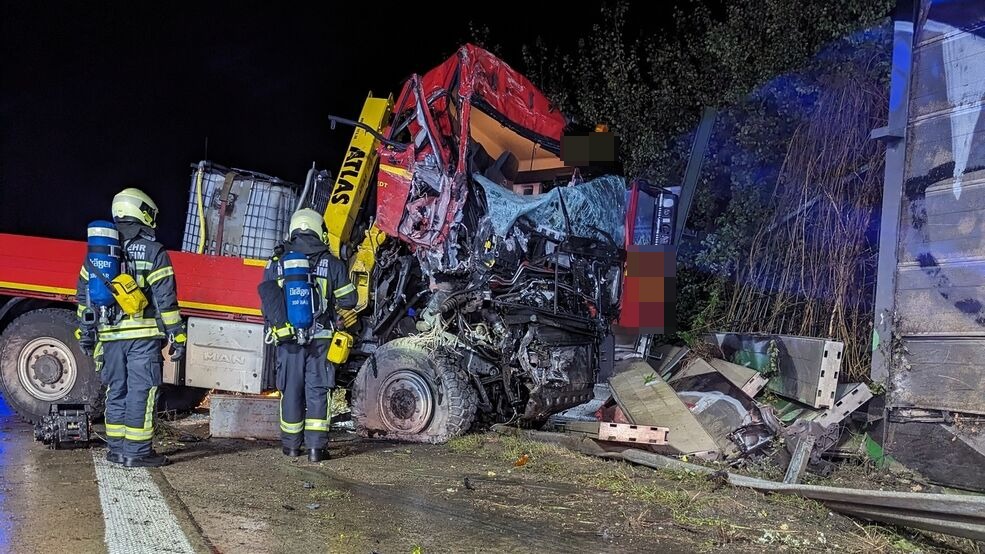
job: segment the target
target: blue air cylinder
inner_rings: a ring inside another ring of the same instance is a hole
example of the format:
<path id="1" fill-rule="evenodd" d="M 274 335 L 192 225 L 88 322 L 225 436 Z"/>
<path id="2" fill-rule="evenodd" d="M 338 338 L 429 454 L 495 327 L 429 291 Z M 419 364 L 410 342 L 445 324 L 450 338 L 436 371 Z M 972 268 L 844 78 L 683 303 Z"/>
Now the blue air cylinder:
<path id="1" fill-rule="evenodd" d="M 311 328 L 314 323 L 314 307 L 313 292 L 309 276 L 310 270 L 307 256 L 299 252 L 290 251 L 283 256 L 284 278 L 284 288 L 288 320 L 295 329 L 301 331 Z"/>
<path id="2" fill-rule="evenodd" d="M 90 223 L 87 230 L 87 257 L 91 265 L 98 269 L 106 279 L 111 280 L 119 275 L 121 269 L 119 233 L 112 222 L 99 220 Z M 91 269 L 87 268 L 88 275 L 87 290 L 88 301 L 91 306 L 105 308 L 115 305 L 115 299 L 102 280 Z"/>

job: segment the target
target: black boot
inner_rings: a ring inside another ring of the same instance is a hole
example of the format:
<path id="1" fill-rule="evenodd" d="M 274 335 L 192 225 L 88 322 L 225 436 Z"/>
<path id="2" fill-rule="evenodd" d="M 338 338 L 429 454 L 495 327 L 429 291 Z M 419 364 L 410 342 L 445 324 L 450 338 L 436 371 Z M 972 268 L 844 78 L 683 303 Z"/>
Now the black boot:
<path id="1" fill-rule="evenodd" d="M 310 462 L 318 462 L 330 459 L 329 453 L 327 449 L 321 448 L 317 449 L 313 448 L 308 451 L 308 458 Z"/>
<path id="2" fill-rule="evenodd" d="M 284 455 L 291 457 L 299 457 L 301 454 L 301 448 L 296 448 L 282 447 L 282 451 Z"/>
<path id="3" fill-rule="evenodd" d="M 120 464 L 124 464 L 124 458 L 123 454 L 118 452 L 108 451 L 106 455 L 106 460 L 113 463 Z"/>
<path id="4" fill-rule="evenodd" d="M 147 455 L 139 457 L 125 457 L 123 463 L 125 467 L 160 467 L 169 464 L 169 460 L 164 456 L 153 451 Z"/>

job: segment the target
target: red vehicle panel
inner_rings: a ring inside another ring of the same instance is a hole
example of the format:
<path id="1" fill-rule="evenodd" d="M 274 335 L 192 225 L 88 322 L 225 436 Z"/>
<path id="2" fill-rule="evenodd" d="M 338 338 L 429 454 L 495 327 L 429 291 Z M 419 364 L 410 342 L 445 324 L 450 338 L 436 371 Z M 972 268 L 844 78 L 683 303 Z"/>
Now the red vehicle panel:
<path id="1" fill-rule="evenodd" d="M 260 321 L 259 299 L 256 289 L 262 275 L 264 261 L 180 252 L 169 252 L 176 273 L 180 305 L 186 315 L 192 314 L 215 318 Z M 0 234 L 0 294 L 62 300 L 73 300 L 86 248 L 85 242 L 5 234 Z"/>

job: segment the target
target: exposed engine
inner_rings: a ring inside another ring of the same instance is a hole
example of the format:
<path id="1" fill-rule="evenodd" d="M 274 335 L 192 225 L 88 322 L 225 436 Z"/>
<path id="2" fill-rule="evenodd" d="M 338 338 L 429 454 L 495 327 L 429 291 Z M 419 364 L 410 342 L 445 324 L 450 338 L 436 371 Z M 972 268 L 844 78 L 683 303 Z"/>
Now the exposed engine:
<path id="1" fill-rule="evenodd" d="M 477 230 L 458 234 L 460 261 L 452 271 L 437 272 L 424 269 L 418 257 L 396 242 L 378 256 L 374 332 L 384 340 L 413 333 L 440 332 L 457 340 L 456 350 L 462 354 L 462 363 L 478 385 L 480 410 L 501 419 L 513 419 L 534 423 L 544 421 L 549 415 L 590 400 L 597 371 L 600 342 L 609 332 L 609 325 L 618 314 L 623 251 L 612 237 L 590 238 L 554 231 L 529 217 L 517 218 L 503 235 L 498 234 L 492 216 L 486 213 L 470 219 L 476 222 L 463 227 Z M 477 200 L 477 211 L 486 211 Z"/>

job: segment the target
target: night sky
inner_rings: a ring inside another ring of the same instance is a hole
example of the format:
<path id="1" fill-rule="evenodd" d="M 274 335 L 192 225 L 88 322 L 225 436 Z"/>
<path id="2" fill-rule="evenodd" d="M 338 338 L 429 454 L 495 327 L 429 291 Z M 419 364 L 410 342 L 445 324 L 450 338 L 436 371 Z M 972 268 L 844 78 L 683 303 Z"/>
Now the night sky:
<path id="1" fill-rule="evenodd" d="M 0 134 L 0 231 L 83 240 L 88 221 L 108 217 L 112 195 L 127 186 L 138 186 L 153 197 L 162 211 L 158 237 L 168 248 L 178 248 L 185 218 L 192 163 L 204 158 L 208 136 L 208 158 L 221 165 L 259 171 L 301 184 L 312 162 L 336 172 L 351 130 L 329 130 L 328 113 L 355 118 L 367 93 L 397 93 L 404 78 L 438 65 L 470 37 L 469 22 L 489 26 L 508 63 L 521 68 L 520 46 L 540 36 L 571 44 L 598 18 L 599 8 L 594 4 L 513 2 L 440 4 L 432 2 L 322 2 L 317 8 L 294 3 L 221 2 L 172 3 L 54 2 L 3 2 L 0 15 Z M 558 22 L 558 7 L 577 25 Z"/>

